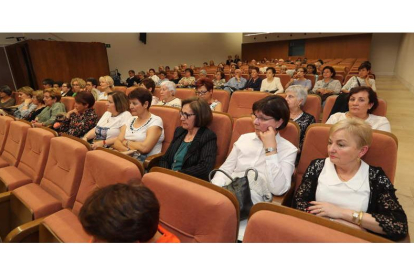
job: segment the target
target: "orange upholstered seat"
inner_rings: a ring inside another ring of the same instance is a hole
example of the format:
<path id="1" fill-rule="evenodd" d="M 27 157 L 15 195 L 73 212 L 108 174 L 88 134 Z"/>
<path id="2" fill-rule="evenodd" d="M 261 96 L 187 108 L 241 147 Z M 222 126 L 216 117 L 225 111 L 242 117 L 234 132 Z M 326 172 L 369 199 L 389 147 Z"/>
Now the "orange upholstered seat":
<path id="1" fill-rule="evenodd" d="M 153 191 L 158 199 L 161 207 L 160 214 L 160 223 L 163 227 L 177 236 L 181 242 L 187 243 L 196 242 L 236 242 L 239 223 L 239 208 L 237 200 L 233 194 L 226 190 L 204 181 L 178 172 L 156 167 L 151 170 L 150 173 L 145 174 L 142 180 L 143 184 Z"/>
<path id="2" fill-rule="evenodd" d="M 217 155 L 215 165 L 217 167 L 224 163 L 225 159 L 226 159 L 231 137 L 232 135 L 233 121 L 229 114 L 225 113 L 217 112 L 213 112 L 213 122 L 209 125 L 209 129 L 215 133 L 217 137 Z"/>
<path id="3" fill-rule="evenodd" d="M 321 99 L 319 95 L 315 95 L 311 94 L 307 96 L 307 99 L 303 107 L 302 108 L 303 111 L 310 114 L 311 115 L 315 117 L 316 122 L 320 122 L 319 121 L 321 110 Z M 276 94 L 285 98 L 286 98 L 286 93 L 279 93 L 281 94 Z"/>
<path id="4" fill-rule="evenodd" d="M 94 108 L 96 113 L 98 117 L 99 120 L 107 110 L 107 101 L 105 100 L 101 100 L 103 101 L 96 101 L 93 107 Z"/>
<path id="5" fill-rule="evenodd" d="M 3 151 L 0 156 L 0 168 L 11 166 L 16 166 L 19 164 L 20 160 L 22 154 L 26 139 L 27 132 L 30 127 L 30 125 L 21 121 L 11 121 L 8 133 Z"/>
<path id="6" fill-rule="evenodd" d="M 114 86 L 113 91 L 119 91 L 123 93 L 126 93 L 127 87 L 125 86 Z"/>
<path id="7" fill-rule="evenodd" d="M 197 96 L 196 95 L 195 92 L 195 89 L 185 88 L 177 88 L 175 93 L 175 97 L 176 97 L 182 100 Z"/>
<path id="8" fill-rule="evenodd" d="M 228 112 L 233 119 L 235 120 L 241 117 L 250 116 L 252 112 L 253 103 L 270 95 L 269 93 L 261 92 L 239 91 L 235 91 L 232 95 L 230 100 Z"/>
<path id="9" fill-rule="evenodd" d="M 10 122 L 14 121 L 14 119 L 8 116 L 0 116 L 0 156 L 2 153 L 7 139 L 8 131 L 9 133 Z"/>
<path id="10" fill-rule="evenodd" d="M 69 112 L 69 111 L 74 109 L 75 101 L 74 97 L 62 97 L 60 101 L 64 104 L 66 111 Z"/>
<path id="11" fill-rule="evenodd" d="M 373 234 L 346 226 L 339 223 L 330 221 L 324 218 L 286 207 L 267 203 L 258 203 L 252 208 L 244 236 L 243 242 L 246 243 L 349 243 L 380 242 L 385 243 L 391 241 Z"/>
<path id="12" fill-rule="evenodd" d="M 215 89 L 213 91 L 213 99 L 217 99 L 220 103 L 221 102 L 223 110 L 222 112 L 228 112 L 229 105 L 230 99 L 230 95 L 227 91 L 223 90 Z"/>

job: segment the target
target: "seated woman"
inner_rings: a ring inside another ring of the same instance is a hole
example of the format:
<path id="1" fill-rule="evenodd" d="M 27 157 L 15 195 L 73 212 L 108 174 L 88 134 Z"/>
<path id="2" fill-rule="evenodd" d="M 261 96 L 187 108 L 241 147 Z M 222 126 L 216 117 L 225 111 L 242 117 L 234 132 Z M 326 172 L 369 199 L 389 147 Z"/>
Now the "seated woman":
<path id="1" fill-rule="evenodd" d="M 207 102 L 199 98 L 189 98 L 182 101 L 182 109 L 180 113 L 182 125 L 175 130 L 174 137 L 168 149 L 159 162 L 159 166 L 177 171 L 208 181 L 208 174 L 214 167 L 217 151 L 217 139 L 216 134 L 207 127 L 213 119 L 212 112 Z"/>
<path id="2" fill-rule="evenodd" d="M 153 105 L 157 104 L 159 100 L 158 97 L 154 96 L 156 85 L 154 81 L 150 78 L 146 78 L 142 80 L 139 86 L 140 87 L 142 87 L 148 90 L 153 96 L 152 95 L 152 100 L 151 105 Z"/>
<path id="3" fill-rule="evenodd" d="M 307 93 L 306 89 L 302 86 L 298 85 L 292 85 L 286 89 L 286 100 L 288 104 L 290 111 L 290 119 L 299 124 L 300 130 L 299 152 L 298 152 L 296 160 L 296 164 L 298 164 L 306 131 L 308 126 L 316 122 L 314 117 L 310 114 L 303 111 L 302 108 L 306 102 L 307 98 Z"/>
<path id="4" fill-rule="evenodd" d="M 196 95 L 200 98 L 204 99 L 209 104 L 212 111 L 217 111 L 222 112 L 222 103 L 217 100 L 218 99 L 213 99 L 213 83 L 210 79 L 206 78 L 200 78 L 196 83 Z"/>
<path id="5" fill-rule="evenodd" d="M 286 100 L 282 97 L 270 95 L 254 103 L 252 108 L 253 114 L 252 118 L 256 132 L 241 135 L 239 139 L 234 143 L 233 149 L 220 169 L 224 171 L 233 177 L 239 177 L 244 176 L 246 169 L 253 167 L 258 171 L 259 175 L 257 181 L 254 181 L 253 174 L 249 174 L 249 182 L 253 204 L 264 201 L 268 202 L 272 200 L 272 195 L 281 195 L 288 191 L 291 186 L 291 181 L 295 166 L 295 161 L 297 153 L 297 147 L 279 135 L 279 130 L 284 129 L 288 123 L 289 119 L 289 108 Z M 223 186 L 229 184 L 229 180 L 223 173 L 217 172 L 211 182 L 219 186 Z"/>
<path id="6" fill-rule="evenodd" d="M 312 92 L 320 96 L 321 96 L 322 103 L 323 105 L 326 99 L 326 98 L 332 95 L 336 95 L 340 93 L 341 88 L 341 84 L 339 80 L 332 79 L 335 77 L 336 73 L 335 69 L 333 67 L 329 66 L 325 66 L 323 70 L 323 79 L 317 81 L 313 89 L 312 88 Z"/>
<path id="7" fill-rule="evenodd" d="M 315 77 L 315 82 L 318 81 L 319 74 L 318 74 L 316 66 L 313 64 L 307 64 L 306 69 L 307 67 L 307 74 L 313 74 Z"/>
<path id="8" fill-rule="evenodd" d="M 63 82 L 62 85 L 61 90 L 62 88 L 61 93 L 61 95 L 62 97 L 73 96 L 73 92 L 71 88 L 71 84 L 68 82 Z"/>
<path id="9" fill-rule="evenodd" d="M 150 79 L 151 78 L 154 82 L 154 83 L 158 84 L 159 80 L 159 78 L 156 74 L 154 69 L 150 68 L 148 74 Z"/>
<path id="10" fill-rule="evenodd" d="M 360 159 L 368 152 L 372 139 L 372 129 L 366 122 L 356 119 L 345 119 L 331 127 L 329 136 L 328 149 L 329 158 L 312 160 L 303 177 L 302 182 L 294 196 L 293 207 L 300 210 L 336 221 L 382 235 L 389 239 L 396 240 L 404 238 L 407 234 L 408 230 L 406 214 L 397 199 L 393 185 L 380 167 L 373 167 Z"/>
<path id="11" fill-rule="evenodd" d="M 12 96 L 12 91 L 9 86 L 5 85 L 1 86 L 0 87 L 0 109 L 3 108 L 7 108 L 15 105 L 15 100 Z"/>
<path id="12" fill-rule="evenodd" d="M 167 73 L 164 71 L 160 71 L 159 74 L 159 83 L 158 81 L 157 86 L 161 86 L 162 83 L 170 80 L 167 77 Z"/>
<path id="13" fill-rule="evenodd" d="M 158 101 L 156 105 L 170 106 L 173 107 L 181 108 L 181 101 L 180 99 L 175 97 L 176 88 L 174 83 L 172 82 L 168 81 L 163 83 L 162 84 L 160 88 L 160 101 Z"/>
<path id="14" fill-rule="evenodd" d="M 79 78 L 73 78 L 71 81 L 71 85 L 73 94 L 70 96 L 75 97 L 76 95 L 76 94 L 81 92 L 85 90 L 86 86 L 86 82 L 83 79 Z"/>
<path id="15" fill-rule="evenodd" d="M 260 91 L 261 86 L 262 82 L 262 79 L 258 76 L 259 72 L 259 68 L 257 67 L 252 67 L 250 71 L 250 75 L 251 77 L 247 82 L 244 89 L 246 90 L 253 91 Z"/>
<path id="16" fill-rule="evenodd" d="M 112 92 L 113 92 L 114 84 L 114 80 L 109 76 L 101 76 L 99 79 L 100 88 L 100 92 L 101 92 L 98 96 L 98 100 L 107 100 L 108 98 L 108 94 Z"/>
<path id="17" fill-rule="evenodd" d="M 214 89 L 223 89 L 226 82 L 225 77 L 225 75 L 223 71 L 217 71 L 215 74 L 215 76 L 213 82 Z"/>
<path id="18" fill-rule="evenodd" d="M 266 79 L 263 79 L 261 85 L 260 91 L 274 93 L 274 94 L 283 93 L 284 91 L 283 87 L 280 81 L 280 78 L 276 77 L 275 78 L 276 70 L 274 67 L 268 67 L 266 71 Z"/>
<path id="19" fill-rule="evenodd" d="M 194 87 L 195 83 L 195 79 L 194 74 L 192 69 L 188 68 L 186 69 L 185 70 L 185 75 L 178 83 L 177 87 L 185 88 L 189 88 Z"/>
<path id="20" fill-rule="evenodd" d="M 326 123 L 327 124 L 334 124 L 338 122 L 347 118 L 358 118 L 364 120 L 371 125 L 373 129 L 386 131 L 391 132 L 390 124 L 387 118 L 382 116 L 378 116 L 371 114 L 378 106 L 378 100 L 376 92 L 370 87 L 364 87 L 358 87 L 352 88 L 348 94 L 348 104 L 349 112 L 344 113 L 340 112 L 334 114 L 330 116 Z"/>
<path id="21" fill-rule="evenodd" d="M 60 102 L 61 96 L 60 91 L 52 88 L 48 88 L 43 91 L 43 100 L 45 104 L 46 108 L 43 109 L 35 119 L 31 121 L 33 126 L 33 127 L 50 126 L 54 124 L 56 120 L 56 116 L 60 113 L 66 113 L 66 110 L 64 104 Z"/>
<path id="22" fill-rule="evenodd" d="M 30 122 L 34 120 L 43 110 L 46 107 L 44 102 L 43 99 L 43 92 L 42 90 L 38 90 L 33 92 L 32 100 L 32 104 L 36 106 L 36 108 L 24 117 L 22 119 L 26 120 Z"/>
<path id="23" fill-rule="evenodd" d="M 85 141 L 94 140 L 92 147 L 94 150 L 98 147 L 107 147 L 112 146 L 120 133 L 121 127 L 126 124 L 128 120 L 132 117 L 129 111 L 129 102 L 127 97 L 124 93 L 120 92 L 114 92 L 109 94 L 107 104 L 107 110 L 98 122 L 95 128 L 91 129 L 83 138 Z"/>
<path id="24" fill-rule="evenodd" d="M 95 99 L 91 92 L 81 92 L 76 94 L 75 98 L 75 102 L 74 109 L 68 112 L 67 112 L 63 121 L 55 123 L 53 127 L 59 134 L 68 134 L 79 138 L 95 127 L 98 120 L 98 117 L 93 108 L 95 103 Z"/>
<path id="25" fill-rule="evenodd" d="M 177 237 L 163 228 L 159 223 L 160 205 L 155 195 L 151 190 L 144 186 L 133 183 L 123 184 L 118 184 L 110 185 L 95 191 L 87 199 L 83 205 L 79 213 L 79 219 L 86 233 L 93 236 L 91 242 L 128 243 L 179 243 L 180 241 Z"/>
<path id="26" fill-rule="evenodd" d="M 296 74 L 294 74 L 290 81 L 286 84 L 285 89 L 286 89 L 291 85 L 300 85 L 306 88 L 308 92 L 312 88 L 312 84 L 310 80 L 305 78 L 306 73 L 307 75 L 307 70 L 305 67 L 301 67 L 297 69 Z"/>
<path id="27" fill-rule="evenodd" d="M 139 87 L 131 92 L 128 96 L 130 103 L 130 111 L 133 116 L 126 123 L 121 129 L 120 133 L 114 144 L 113 148 L 121 152 L 130 151 L 134 151 L 132 156 L 142 162 L 147 158 L 145 157 L 160 153 L 164 139 L 164 133 L 163 122 L 160 117 L 150 113 L 149 109 L 151 105 L 152 98 L 152 94 L 146 89 Z"/>
<path id="28" fill-rule="evenodd" d="M 173 77 L 171 81 L 175 83 L 177 85 L 179 82 L 181 78 L 181 73 L 179 71 L 175 70 L 173 73 Z"/>
<path id="29" fill-rule="evenodd" d="M 37 106 L 32 102 L 33 92 L 34 92 L 32 88 L 27 86 L 25 86 L 17 90 L 18 93 L 23 102 L 19 105 L 17 110 L 15 111 L 13 115 L 18 119 L 22 119 L 27 116 L 34 110 L 35 110 Z"/>

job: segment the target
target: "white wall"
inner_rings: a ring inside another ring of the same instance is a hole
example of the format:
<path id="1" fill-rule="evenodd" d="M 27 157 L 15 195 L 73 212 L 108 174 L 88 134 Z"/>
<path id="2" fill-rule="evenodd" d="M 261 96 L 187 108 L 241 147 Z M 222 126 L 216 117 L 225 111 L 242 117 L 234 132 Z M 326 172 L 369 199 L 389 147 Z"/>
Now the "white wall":
<path id="1" fill-rule="evenodd" d="M 226 60 L 228 55 L 241 55 L 242 33 L 147 33 L 147 45 L 139 41 L 139 33 L 56 33 L 52 34 L 48 33 L 38 34 L 31 34 L 2 34 L 0 37 L 0 44 L 7 44 L 14 43 L 16 40 L 5 40 L 5 36 L 23 36 L 33 39 L 51 39 L 59 41 L 100 42 L 112 45 L 107 50 L 110 68 L 111 70 L 118 69 L 124 80 L 128 75 L 128 70 L 132 69 L 137 72 L 141 70 L 147 70 L 150 68 L 157 70 L 159 65 L 168 65 L 171 67 L 182 63 L 193 64 L 197 66 L 201 66 L 203 62 L 213 60 L 217 63 Z"/>
<path id="2" fill-rule="evenodd" d="M 410 91 L 414 93 L 414 72 L 413 68 L 414 62 L 414 33 L 404 34 L 402 37 L 398 55 L 395 68 L 395 73 L 398 79 L 405 85 L 410 89 Z"/>
<path id="3" fill-rule="evenodd" d="M 372 65 L 373 72 L 377 75 L 394 75 L 395 70 L 395 66 L 398 54 L 401 41 L 402 35 L 401 33 L 374 33 L 372 37 L 371 46 L 370 60 Z"/>

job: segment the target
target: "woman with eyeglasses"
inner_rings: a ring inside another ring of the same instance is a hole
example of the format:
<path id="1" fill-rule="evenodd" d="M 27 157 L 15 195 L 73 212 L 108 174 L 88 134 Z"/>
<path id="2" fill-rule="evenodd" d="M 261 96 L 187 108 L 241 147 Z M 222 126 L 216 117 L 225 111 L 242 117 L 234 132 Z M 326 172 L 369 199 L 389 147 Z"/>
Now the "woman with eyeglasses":
<path id="1" fill-rule="evenodd" d="M 168 106 L 173 107 L 181 108 L 181 99 L 175 97 L 176 87 L 176 86 L 173 82 L 169 81 L 166 81 L 161 84 L 160 91 L 160 99 L 157 103 L 156 105 Z"/>
<path id="2" fill-rule="evenodd" d="M 71 85 L 69 82 L 65 82 L 62 84 L 61 91 L 61 95 L 62 97 L 73 96 L 73 93 Z"/>
<path id="3" fill-rule="evenodd" d="M 310 80 L 305 78 L 305 77 L 307 73 L 307 68 L 305 67 L 299 67 L 296 72 L 296 73 L 286 85 L 285 88 L 286 90 L 289 86 L 294 85 L 300 85 L 306 88 L 308 92 L 312 87 L 312 84 Z"/>
<path id="4" fill-rule="evenodd" d="M 217 139 L 216 134 L 206 127 L 211 123 L 213 117 L 212 112 L 210 107 L 205 100 L 195 97 L 183 100 L 180 115 L 182 126 L 175 129 L 174 137 L 169 147 L 164 155 L 160 158 L 159 166 L 183 173 L 208 181 L 208 173 L 214 168 L 217 151 Z"/>
<path id="5" fill-rule="evenodd" d="M 50 126 L 56 121 L 56 116 L 61 113 L 66 113 L 66 110 L 64 104 L 60 102 L 61 96 L 60 91 L 52 88 L 48 88 L 43 91 L 43 100 L 46 106 L 42 111 L 32 122 L 33 127 Z"/>
<path id="6" fill-rule="evenodd" d="M 222 103 L 217 100 L 218 99 L 213 99 L 213 83 L 210 79 L 206 78 L 200 78 L 196 83 L 196 93 L 197 97 L 204 99 L 209 105 L 212 111 L 215 111 L 222 112 Z"/>
<path id="7" fill-rule="evenodd" d="M 81 92 L 85 90 L 86 84 L 85 80 L 84 80 L 80 78 L 73 78 L 71 81 L 71 85 L 73 94 L 70 96 L 75 97 L 76 95 L 76 94 Z"/>
<path id="8" fill-rule="evenodd" d="M 258 177 L 255 182 L 253 174 L 248 174 L 253 204 L 260 202 L 268 202 L 272 201 L 272 195 L 281 195 L 287 192 L 291 185 L 291 180 L 295 166 L 295 161 L 297 153 L 297 148 L 287 140 L 280 136 L 279 131 L 285 128 L 289 121 L 290 117 L 289 107 L 285 99 L 282 97 L 272 95 L 264 98 L 254 103 L 252 109 L 252 120 L 255 128 L 255 132 L 244 134 L 235 142 L 232 150 L 226 160 L 220 168 L 233 177 L 240 177 L 244 176 L 246 169 L 253 167 L 258 171 Z M 223 173 L 216 173 L 211 182 L 216 185 L 221 186 L 229 184 L 229 180 Z"/>

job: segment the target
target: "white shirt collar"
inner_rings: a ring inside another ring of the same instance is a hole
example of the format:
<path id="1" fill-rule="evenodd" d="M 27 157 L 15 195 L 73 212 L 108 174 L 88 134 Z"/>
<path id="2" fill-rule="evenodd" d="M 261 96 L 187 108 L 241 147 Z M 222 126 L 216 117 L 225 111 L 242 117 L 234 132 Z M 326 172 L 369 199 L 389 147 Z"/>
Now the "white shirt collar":
<path id="1" fill-rule="evenodd" d="M 357 172 L 349 181 L 345 182 L 341 180 L 337 174 L 334 164 L 331 162 L 329 157 L 327 157 L 325 162 L 325 166 L 327 166 L 327 168 L 326 175 L 327 179 L 331 179 L 330 183 L 326 184 L 330 186 L 333 185 L 345 184 L 348 188 L 353 190 L 356 191 L 360 190 L 367 176 L 368 171 L 367 167 L 370 167 L 362 160 L 361 159 L 361 164 Z"/>

